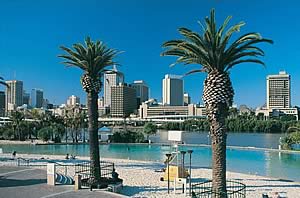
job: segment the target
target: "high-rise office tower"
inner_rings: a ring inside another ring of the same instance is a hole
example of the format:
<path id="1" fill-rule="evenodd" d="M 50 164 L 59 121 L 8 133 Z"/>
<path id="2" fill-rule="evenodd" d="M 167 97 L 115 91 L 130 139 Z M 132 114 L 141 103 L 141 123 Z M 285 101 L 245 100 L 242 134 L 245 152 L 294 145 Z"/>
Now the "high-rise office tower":
<path id="1" fill-rule="evenodd" d="M 10 80 L 12 81 L 7 81 L 5 82 L 9 85 L 8 86 L 6 89 L 6 94 L 5 92 L 6 97 L 5 102 L 6 100 L 6 106 L 5 104 L 6 111 L 9 111 L 14 110 L 15 107 L 22 106 L 23 104 L 23 83 L 22 81 L 14 80 Z"/>
<path id="2" fill-rule="evenodd" d="M 165 77 L 163 80 L 163 105 L 178 106 L 182 106 L 183 104 L 183 81 L 181 76 L 173 75 L 165 75 Z"/>
<path id="3" fill-rule="evenodd" d="M 291 85 L 290 81 L 291 79 L 289 74 L 288 74 L 284 71 L 280 71 L 279 74 L 275 75 L 268 75 L 267 78 L 267 109 L 280 108 L 290 108 L 291 106 Z"/>
<path id="4" fill-rule="evenodd" d="M 23 104 L 29 105 L 30 101 L 30 94 L 26 92 L 25 91 L 24 89 L 23 94 Z"/>
<path id="5" fill-rule="evenodd" d="M 35 108 L 41 108 L 43 105 L 44 98 L 43 97 L 43 90 L 34 88 L 33 90 L 32 88 L 31 95 L 31 106 Z"/>
<path id="6" fill-rule="evenodd" d="M 114 69 L 111 71 L 106 72 L 104 75 L 104 104 L 106 107 L 110 107 L 111 105 L 111 87 L 114 86 L 118 85 L 120 83 L 124 83 L 124 77 L 123 73 L 119 72 L 116 68 L 115 66 Z"/>
<path id="7" fill-rule="evenodd" d="M 128 86 L 125 84 L 120 83 L 119 85 L 112 86 L 111 89 L 111 108 L 110 112 L 113 117 L 127 117 L 137 109 L 136 106 L 136 90 L 130 86 Z"/>
<path id="8" fill-rule="evenodd" d="M 80 98 L 74 95 L 71 95 L 67 100 L 67 106 L 76 106 L 76 104 L 80 104 Z"/>
<path id="9" fill-rule="evenodd" d="M 148 100 L 149 98 L 149 88 L 146 83 L 142 80 L 136 80 L 138 81 L 134 81 L 131 85 L 136 91 L 137 103 L 138 107 L 143 102 Z"/>

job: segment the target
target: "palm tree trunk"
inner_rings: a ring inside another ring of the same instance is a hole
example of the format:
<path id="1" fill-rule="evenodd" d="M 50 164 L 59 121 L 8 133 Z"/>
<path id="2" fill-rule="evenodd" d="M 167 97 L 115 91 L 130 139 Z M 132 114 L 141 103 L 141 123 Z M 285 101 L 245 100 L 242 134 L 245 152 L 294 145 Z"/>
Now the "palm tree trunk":
<path id="1" fill-rule="evenodd" d="M 68 127 L 66 127 L 65 130 L 65 141 L 67 145 L 68 142 Z"/>
<path id="2" fill-rule="evenodd" d="M 226 182 L 226 141 L 227 137 L 225 125 L 225 120 L 227 109 L 226 105 L 222 103 L 217 105 L 219 110 L 215 110 L 216 114 L 210 118 L 210 125 L 211 123 L 210 129 L 212 145 L 212 189 L 215 194 L 214 198 L 225 198 L 227 197 Z"/>
<path id="3" fill-rule="evenodd" d="M 88 118 L 88 124 L 89 140 L 90 150 L 91 170 L 91 174 L 92 174 L 94 178 L 96 183 L 100 183 L 101 176 L 100 163 L 99 145 L 98 134 L 98 106 L 97 102 L 98 98 L 98 94 L 94 91 L 92 91 L 87 94 Z"/>
<path id="4" fill-rule="evenodd" d="M 80 129 L 76 128 L 75 129 L 75 142 L 78 143 L 78 130 Z"/>
<path id="5" fill-rule="evenodd" d="M 83 143 L 87 142 L 85 140 L 85 134 L 86 132 L 84 127 L 83 129 Z"/>

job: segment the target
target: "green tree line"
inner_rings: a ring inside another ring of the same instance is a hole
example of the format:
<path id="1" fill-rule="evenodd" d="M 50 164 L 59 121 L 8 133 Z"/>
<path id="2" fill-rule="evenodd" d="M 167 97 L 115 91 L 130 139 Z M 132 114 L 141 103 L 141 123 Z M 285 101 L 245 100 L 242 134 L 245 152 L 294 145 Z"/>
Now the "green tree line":
<path id="1" fill-rule="evenodd" d="M 261 120 L 255 117 L 242 116 L 238 116 L 234 118 L 226 118 L 225 125 L 229 132 L 251 132 L 274 133 L 285 133 L 289 127 L 292 127 L 300 123 L 299 121 L 291 120 L 274 119 L 266 120 Z M 187 120 L 182 123 L 165 123 L 160 126 L 161 129 L 169 130 L 173 130 L 196 131 L 209 131 L 209 127 L 210 127 L 209 123 L 207 119 L 195 119 L 191 120 Z"/>

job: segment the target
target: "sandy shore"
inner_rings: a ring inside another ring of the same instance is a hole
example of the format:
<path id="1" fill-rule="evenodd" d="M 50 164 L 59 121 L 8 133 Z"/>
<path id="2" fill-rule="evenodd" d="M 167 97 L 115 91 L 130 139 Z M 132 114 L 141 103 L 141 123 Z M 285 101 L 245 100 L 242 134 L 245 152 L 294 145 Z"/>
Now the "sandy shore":
<path id="1" fill-rule="evenodd" d="M 46 144 L 48 143 L 41 140 L 32 140 L 34 141 L 28 140 L 24 141 L 12 140 L 0 140 L 0 144 Z"/>
<path id="2" fill-rule="evenodd" d="M 124 179 L 124 187 L 121 193 L 128 196 L 137 198 L 154 197 L 170 198 L 173 197 L 178 198 L 185 197 L 178 189 L 175 195 L 173 189 L 173 183 L 170 184 L 172 189 L 170 195 L 167 194 L 167 181 L 161 182 L 159 177 L 163 177 L 163 173 L 154 171 L 163 168 L 163 163 L 153 162 L 147 162 L 131 160 L 117 159 L 105 159 L 103 160 L 114 162 L 120 178 Z M 234 180 L 246 184 L 247 188 L 247 198 L 258 198 L 262 197 L 262 193 L 265 193 L 269 195 L 273 195 L 277 192 L 286 193 L 288 198 L 300 198 L 300 183 L 282 180 L 274 178 L 231 172 L 227 172 L 227 179 Z M 193 178 L 198 180 L 211 179 L 211 169 L 201 168 L 196 169 L 192 169 Z M 64 156 L 54 155 L 36 155 L 18 154 L 18 157 L 29 158 L 41 158 L 41 157 L 53 159 L 64 159 Z M 0 157 L 11 157 L 11 154 L 1 154 Z M 80 157 L 77 159 L 89 159 L 86 157 Z M 5 165 L 5 162 L 1 162 L 0 165 Z"/>

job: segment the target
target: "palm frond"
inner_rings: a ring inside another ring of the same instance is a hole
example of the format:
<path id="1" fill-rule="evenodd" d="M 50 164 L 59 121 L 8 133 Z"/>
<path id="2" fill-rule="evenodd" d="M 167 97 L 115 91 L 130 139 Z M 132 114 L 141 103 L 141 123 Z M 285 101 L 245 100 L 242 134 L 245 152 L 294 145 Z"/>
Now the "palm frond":
<path id="1" fill-rule="evenodd" d="M 264 51 L 260 48 L 256 46 L 256 44 L 263 43 L 273 43 L 273 41 L 268 39 L 262 38 L 260 34 L 255 32 L 250 32 L 239 37 L 231 43 L 229 43 L 234 33 L 239 32 L 241 27 L 245 25 L 243 21 L 231 26 L 227 29 L 228 24 L 232 17 L 228 16 L 220 27 L 218 28 L 216 24 L 215 13 L 214 9 L 212 9 L 209 17 L 204 18 L 204 26 L 200 21 L 199 23 L 202 28 L 202 33 L 195 32 L 187 28 L 182 27 L 178 30 L 183 39 L 174 39 L 166 42 L 161 46 L 166 49 L 161 54 L 161 56 L 173 56 L 177 57 L 176 62 L 171 65 L 178 64 L 188 65 L 191 64 L 199 64 L 203 70 L 209 73 L 216 70 L 220 72 L 227 72 L 235 65 L 248 62 L 264 65 L 264 63 L 257 58 L 264 56 Z"/>
<path id="2" fill-rule="evenodd" d="M 227 67 L 225 69 L 226 72 L 230 70 L 233 66 L 243 63 L 255 63 L 259 64 L 263 66 L 265 66 L 265 63 L 262 61 L 258 59 L 244 59 L 242 60 L 238 60 L 234 61 L 227 65 Z"/>
<path id="3" fill-rule="evenodd" d="M 99 41 L 93 42 L 90 37 L 86 37 L 84 44 L 78 43 L 72 45 L 73 49 L 63 46 L 59 47 L 67 53 L 57 56 L 66 60 L 62 63 L 68 66 L 74 66 L 79 68 L 88 73 L 92 76 L 96 76 L 100 74 L 106 67 L 111 66 L 118 63 L 113 59 L 120 53 L 117 50 L 108 48 L 103 42 Z"/>
<path id="4" fill-rule="evenodd" d="M 196 70 L 192 70 L 184 74 L 184 76 L 185 76 L 196 73 L 199 73 L 208 72 L 204 69 L 194 69 Z"/>

